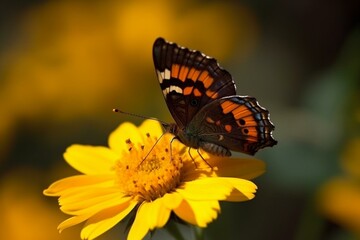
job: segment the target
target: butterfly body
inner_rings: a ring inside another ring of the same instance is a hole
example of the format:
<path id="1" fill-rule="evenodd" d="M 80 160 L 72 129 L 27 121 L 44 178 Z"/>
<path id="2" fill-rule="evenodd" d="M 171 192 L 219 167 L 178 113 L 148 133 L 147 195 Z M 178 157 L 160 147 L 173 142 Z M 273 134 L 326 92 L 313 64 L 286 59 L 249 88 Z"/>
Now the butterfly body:
<path id="1" fill-rule="evenodd" d="M 175 135 L 182 143 L 191 148 L 195 148 L 196 149 L 201 148 L 207 152 L 208 152 L 214 155 L 223 156 L 231 156 L 231 152 L 226 148 L 220 145 L 213 143 L 207 141 L 205 137 L 203 140 L 200 136 L 201 136 L 200 129 L 195 128 L 195 126 L 190 125 L 190 126 L 184 129 L 179 129 L 177 125 L 174 123 L 168 125 L 166 131 L 171 133 Z"/>
<path id="2" fill-rule="evenodd" d="M 220 67 L 215 59 L 207 56 L 200 52 L 191 50 L 166 41 L 159 37 L 155 42 L 153 48 L 153 59 L 158 78 L 165 100 L 176 123 L 166 126 L 168 132 L 172 133 L 183 143 L 187 146 L 196 149 L 200 148 L 212 154 L 222 156 L 231 156 L 231 150 L 254 155 L 259 149 L 277 144 L 271 135 L 274 127 L 269 118 L 269 112 L 258 104 L 255 98 L 247 96 L 240 96 L 236 94 L 235 84 L 231 76 L 227 71 Z"/>

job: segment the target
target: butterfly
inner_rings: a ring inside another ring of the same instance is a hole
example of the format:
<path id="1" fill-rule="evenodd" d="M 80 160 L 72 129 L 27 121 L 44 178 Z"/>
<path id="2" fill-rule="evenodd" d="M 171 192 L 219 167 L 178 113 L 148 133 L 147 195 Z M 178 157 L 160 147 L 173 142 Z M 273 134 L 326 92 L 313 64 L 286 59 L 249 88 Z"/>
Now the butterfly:
<path id="1" fill-rule="evenodd" d="M 231 150 L 253 155 L 260 149 L 277 144 L 272 135 L 274 126 L 270 119 L 268 110 L 260 106 L 254 97 L 237 95 L 235 84 L 229 72 L 219 66 L 217 60 L 198 51 L 189 49 L 167 41 L 162 38 L 157 38 L 153 45 L 153 59 L 157 76 L 168 108 L 175 122 L 165 126 L 167 132 L 174 134 L 175 138 L 190 148 L 201 149 L 211 154 L 219 156 L 231 156 Z"/>

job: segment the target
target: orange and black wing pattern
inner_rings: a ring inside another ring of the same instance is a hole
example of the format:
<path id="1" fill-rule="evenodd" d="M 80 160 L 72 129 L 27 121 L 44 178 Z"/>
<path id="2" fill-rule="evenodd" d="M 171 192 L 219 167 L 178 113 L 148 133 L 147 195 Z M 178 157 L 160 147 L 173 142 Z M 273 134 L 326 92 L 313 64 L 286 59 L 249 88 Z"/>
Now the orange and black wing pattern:
<path id="1" fill-rule="evenodd" d="M 275 145 L 277 141 L 273 138 L 272 133 L 274 126 L 270 120 L 269 112 L 258 103 L 254 97 L 236 95 L 235 84 L 231 76 L 227 71 L 220 67 L 216 60 L 198 51 L 192 50 L 167 41 L 162 38 L 157 38 L 153 46 L 153 59 L 160 86 L 169 109 L 176 123 L 176 130 L 171 131 L 182 143 L 193 148 L 201 148 L 210 153 L 221 156 L 231 156 L 230 150 L 241 152 L 253 155 L 261 148 Z"/>
<path id="2" fill-rule="evenodd" d="M 222 97 L 236 94 L 236 88 L 231 76 L 227 71 L 220 67 L 215 59 L 205 55 L 201 52 L 182 47 L 174 43 L 168 42 L 161 38 L 157 38 L 153 46 L 153 59 L 159 83 L 168 107 L 177 125 L 182 128 L 188 125 L 196 114 L 203 107 L 213 101 Z"/>
<path id="3" fill-rule="evenodd" d="M 274 130 L 274 126 L 270 119 L 270 115 L 268 111 L 259 105 L 259 104 L 255 98 L 246 96 L 229 96 L 217 100 L 211 103 L 202 109 L 191 124 L 196 124 L 190 128 L 198 129 L 197 134 L 202 141 L 214 143 L 218 145 L 223 146 L 230 150 L 241 152 L 253 155 L 260 149 L 277 144 L 272 135 L 272 131 Z"/>

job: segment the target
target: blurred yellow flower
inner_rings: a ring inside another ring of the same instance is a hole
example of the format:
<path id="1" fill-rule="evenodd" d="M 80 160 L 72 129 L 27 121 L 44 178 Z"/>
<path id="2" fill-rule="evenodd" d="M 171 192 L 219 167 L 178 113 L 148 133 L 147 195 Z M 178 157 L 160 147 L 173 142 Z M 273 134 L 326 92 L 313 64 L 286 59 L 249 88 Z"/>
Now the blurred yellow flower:
<path id="1" fill-rule="evenodd" d="M 345 170 L 348 175 L 357 180 L 360 182 L 360 138 L 356 138 L 349 142 L 345 151 L 342 157 L 342 163 L 341 161 L 344 170 Z"/>
<path id="2" fill-rule="evenodd" d="M 190 158 L 184 145 L 175 140 L 172 144 L 172 151 L 169 150 L 172 135 L 166 134 L 157 142 L 162 133 L 161 125 L 157 122 L 152 120 L 145 120 L 139 128 L 130 123 L 122 123 L 109 137 L 109 147 L 74 145 L 69 147 L 64 154 L 65 160 L 74 168 L 83 174 L 56 181 L 43 193 L 48 196 L 58 196 L 61 210 L 65 213 L 74 216 L 61 223 L 58 227 L 60 231 L 85 221 L 81 234 L 81 239 L 93 239 L 105 232 L 121 221 L 132 212 L 137 212 L 128 234 L 128 239 L 142 239 L 149 231 L 163 227 L 168 221 L 172 211 L 181 219 L 191 224 L 204 227 L 217 217 L 220 210 L 219 201 L 244 201 L 252 199 L 257 188 L 255 184 L 248 180 L 258 176 L 264 172 L 265 167 L 263 161 L 252 159 L 210 157 L 205 153 L 202 153 L 208 164 L 203 161 L 197 154 L 193 153 L 194 159 Z"/>
<path id="3" fill-rule="evenodd" d="M 239 59 L 249 54 L 257 43 L 259 28 L 256 18 L 252 10 L 244 5 L 222 2 L 185 1 L 173 2 L 162 0 L 146 1 L 142 0 L 130 1 L 109 1 L 45 1 L 23 11 L 12 31 L 16 33 L 0 53 L 0 70 L 2 74 L 0 89 L 0 133 L 3 137 L 0 141 L 0 162 L 4 161 L 6 152 L 11 146 L 16 127 L 25 122 L 47 121 L 61 124 L 90 115 L 94 119 L 114 107 L 114 103 L 121 103 L 126 100 L 132 109 L 143 108 L 143 101 L 153 95 L 152 88 L 158 90 L 151 57 L 151 46 L 155 38 L 162 36 L 195 49 L 203 50 L 221 60 L 231 55 Z M 135 98 L 128 89 L 148 89 Z"/>
<path id="4" fill-rule="evenodd" d="M 191 48 L 206 51 L 209 55 L 216 56 L 220 59 L 234 53 L 235 48 L 239 59 L 249 54 L 253 50 L 257 43 L 259 32 L 259 27 L 255 16 L 251 9 L 241 4 L 234 4 L 218 1 L 205 2 L 193 1 L 180 1 L 174 2 L 163 0 L 146 1 L 142 0 L 128 2 L 119 2 L 117 8 L 114 8 L 116 18 L 117 30 L 117 36 L 121 52 L 127 56 L 130 60 L 134 60 L 138 63 L 148 64 L 151 59 L 147 58 L 140 59 L 134 58 L 134 54 L 137 55 L 149 52 L 154 39 L 160 36 L 173 41 L 180 42 L 185 46 L 193 46 Z"/>
<path id="5" fill-rule="evenodd" d="M 29 168 L 19 168 L 1 176 L 0 199 L 0 209 L 1 213 L 0 218 L 0 239 L 7 240 L 22 240 L 26 239 L 31 240 L 49 240 L 74 239 L 78 234 L 77 229 L 75 228 L 60 236 L 54 229 L 54 225 L 58 223 L 63 218 L 63 214 L 53 208 L 44 198 L 39 195 L 40 178 L 33 177 L 43 175 L 42 172 L 33 170 Z"/>
<path id="6" fill-rule="evenodd" d="M 327 182 L 322 188 L 319 195 L 320 204 L 319 205 L 321 212 L 325 215 L 332 221 L 348 229 L 360 237 L 360 163 L 360 139 L 353 139 L 348 145 L 342 157 L 341 162 L 347 176 L 340 177 L 342 176 L 336 177 Z"/>

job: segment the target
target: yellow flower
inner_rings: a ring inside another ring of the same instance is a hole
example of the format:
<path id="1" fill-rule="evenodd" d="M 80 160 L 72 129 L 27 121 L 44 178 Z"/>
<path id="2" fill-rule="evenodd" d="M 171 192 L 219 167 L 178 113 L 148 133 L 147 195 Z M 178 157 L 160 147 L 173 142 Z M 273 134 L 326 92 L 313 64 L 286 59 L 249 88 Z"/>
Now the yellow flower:
<path id="1" fill-rule="evenodd" d="M 360 138 L 354 138 L 349 141 L 341 157 L 341 163 L 344 170 L 345 174 L 334 177 L 326 182 L 320 189 L 318 196 L 319 210 L 332 221 L 349 230 L 358 238 L 360 237 L 360 182 Z"/>
<path id="2" fill-rule="evenodd" d="M 130 212 L 137 211 L 128 235 L 128 239 L 142 239 L 151 230 L 162 227 L 168 222 L 171 212 L 175 213 L 179 218 L 191 224 L 204 227 L 217 217 L 220 210 L 219 201 L 244 201 L 252 199 L 256 190 L 256 185 L 247 179 L 253 178 L 263 173 L 265 167 L 262 161 L 251 159 L 209 157 L 206 153 L 202 153 L 206 163 L 199 157 L 195 150 L 192 152 L 193 160 L 189 155 L 185 146 L 177 141 L 173 141 L 170 149 L 170 142 L 173 136 L 167 133 L 157 142 L 162 133 L 161 125 L 157 122 L 152 120 L 147 120 L 138 128 L 130 123 L 122 123 L 109 137 L 109 147 L 74 145 L 69 147 L 64 154 L 65 160 L 74 168 L 83 174 L 56 181 L 43 193 L 48 196 L 58 196 L 61 210 L 65 213 L 73 216 L 61 223 L 58 227 L 60 231 L 85 221 L 81 234 L 81 239 L 93 239 L 102 234 L 124 219 Z"/>

